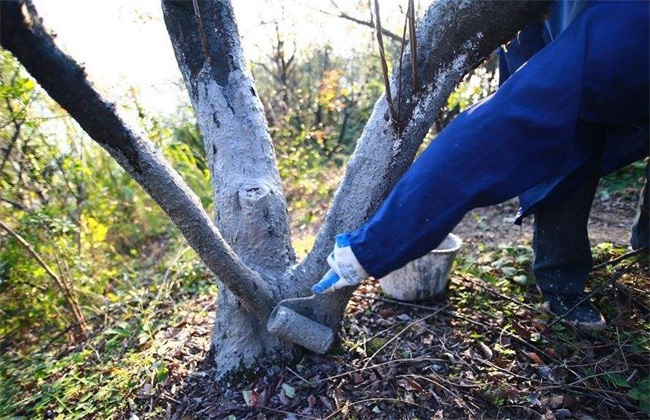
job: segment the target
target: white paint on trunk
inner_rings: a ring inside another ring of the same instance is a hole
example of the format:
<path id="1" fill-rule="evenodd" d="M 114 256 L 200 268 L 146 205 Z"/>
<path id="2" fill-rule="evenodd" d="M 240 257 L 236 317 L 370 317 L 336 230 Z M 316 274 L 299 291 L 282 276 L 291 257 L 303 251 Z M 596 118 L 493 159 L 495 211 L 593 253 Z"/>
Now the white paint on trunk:
<path id="1" fill-rule="evenodd" d="M 460 0 L 441 0 L 432 3 L 418 27 L 420 79 L 426 91 L 412 93 L 408 88 L 412 84 L 410 71 L 404 71 L 402 85 L 407 87 L 401 99 L 405 119 L 401 133 L 389 121 L 386 101 L 382 98 L 376 104 L 347 168 L 345 176 L 310 254 L 298 267 L 288 270 L 294 259 L 290 244 L 286 206 L 260 101 L 256 96 L 237 37 L 229 0 L 200 1 L 202 21 L 209 30 L 203 33 L 196 25 L 196 16 L 187 2 L 164 0 L 168 28 L 181 69 L 190 92 L 204 138 L 213 180 L 217 225 L 226 240 L 248 265 L 264 275 L 276 296 L 293 297 L 304 293 L 325 272 L 325 259 L 331 248 L 335 234 L 356 228 L 373 213 L 409 165 L 440 108 L 461 77 L 499 44 L 543 10 L 539 3 Z M 268 334 L 227 289 L 221 288 L 213 344 L 219 377 L 258 365 L 264 358 L 267 365 L 293 354 L 294 347 Z M 352 290 L 344 290 L 325 297 L 314 304 L 313 319 L 338 330 Z M 219 51 L 219 57 L 204 57 L 205 51 Z M 408 70 L 410 53 L 407 49 L 404 59 L 404 69 Z M 202 37 L 214 49 L 204 48 L 200 41 Z M 205 67 L 199 71 L 197 65 L 202 58 Z"/>
<path id="2" fill-rule="evenodd" d="M 195 81 L 197 96 L 192 99 L 203 136 L 211 171 L 215 205 L 215 222 L 230 245 L 248 265 L 278 281 L 271 284 L 278 295 L 290 294 L 291 286 L 281 275 L 296 260 L 290 241 L 287 207 L 276 166 L 274 153 L 263 115 L 262 104 L 254 92 L 249 71 L 234 70 L 229 74 L 227 84 L 219 85 L 212 76 L 210 68 L 205 66 Z M 295 353 L 295 347 L 282 342 L 266 331 L 265 322 L 247 312 L 227 288 L 220 286 L 213 340 L 213 347 L 218 379 L 226 379 L 229 374 L 242 369 L 256 369 L 268 366 L 268 361 L 289 357 Z"/>

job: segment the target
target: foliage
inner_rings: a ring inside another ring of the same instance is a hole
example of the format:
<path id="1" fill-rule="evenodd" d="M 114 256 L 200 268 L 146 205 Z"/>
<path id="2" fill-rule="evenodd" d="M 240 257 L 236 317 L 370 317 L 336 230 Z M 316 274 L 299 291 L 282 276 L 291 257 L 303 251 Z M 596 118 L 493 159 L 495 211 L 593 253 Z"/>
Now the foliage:
<path id="1" fill-rule="evenodd" d="M 602 178 L 600 184 L 599 194 L 601 199 L 606 199 L 611 196 L 632 195 L 637 195 L 644 181 L 644 175 L 648 161 L 648 157 L 644 160 L 638 161 L 626 167 L 620 169 Z"/>
<path id="2" fill-rule="evenodd" d="M 3 356 L 0 360 L 0 418 L 23 416 L 30 418 L 108 418 L 121 417 L 145 401 L 174 374 L 176 363 L 172 357 L 177 348 L 169 348 L 171 341 L 164 338 L 174 337 L 190 315 L 206 318 L 216 291 L 216 287 L 208 270 L 189 249 L 181 246 L 180 240 L 159 244 L 163 249 L 151 250 L 156 263 L 144 267 L 134 260 L 124 262 L 132 266 L 113 287 L 113 302 L 97 309 L 97 313 L 91 320 L 93 332 L 85 337 L 78 337 L 71 343 L 65 330 L 42 340 L 10 345 L 2 343 Z M 159 412 L 150 414 L 153 419 L 161 416 Z M 206 306 L 196 305 L 202 298 Z"/>
<path id="3" fill-rule="evenodd" d="M 98 309 L 115 301 L 114 287 L 121 282 L 126 261 L 139 255 L 153 240 L 171 236 L 174 228 L 155 204 L 137 185 L 103 150 L 87 140 L 79 128 L 63 111 L 50 101 L 7 52 L 1 52 L 0 59 L 0 171 L 0 219 L 25 240 L 73 293 L 85 316 L 94 316 Z M 38 340 L 32 329 L 43 332 L 60 330 L 71 326 L 75 321 L 63 304 L 64 294 L 34 257 L 15 238 L 0 230 L 0 336 L 13 342 Z M 145 116 L 138 108 L 140 116 L 152 139 L 164 150 L 177 168 L 203 198 L 206 206 L 212 203 L 206 167 L 196 150 L 199 142 L 183 121 L 162 122 Z"/>
<path id="4" fill-rule="evenodd" d="M 367 53 L 356 55 L 354 59 L 335 55 L 331 47 L 326 45 L 301 54 L 294 51 L 290 56 L 281 34 L 277 33 L 278 41 L 273 55 L 266 62 L 252 63 L 252 70 L 259 92 L 259 96 L 263 98 L 270 130 L 278 160 L 280 174 L 283 180 L 291 211 L 298 214 L 301 223 L 309 223 L 325 209 L 313 205 L 330 198 L 341 167 L 355 146 L 375 102 L 382 90 L 373 56 Z"/>

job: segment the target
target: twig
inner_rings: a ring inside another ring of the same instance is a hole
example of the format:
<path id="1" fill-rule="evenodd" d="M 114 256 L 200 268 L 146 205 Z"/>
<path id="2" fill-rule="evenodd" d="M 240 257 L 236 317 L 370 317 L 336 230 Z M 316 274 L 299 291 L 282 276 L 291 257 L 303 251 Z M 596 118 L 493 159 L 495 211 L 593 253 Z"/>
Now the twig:
<path id="1" fill-rule="evenodd" d="M 441 361 L 441 359 L 437 359 L 426 357 L 418 357 L 418 358 L 391 360 L 370 366 L 354 369 L 350 371 L 334 375 L 321 379 L 314 381 L 308 381 L 308 385 L 313 385 L 350 375 L 350 374 L 364 371 L 378 368 L 379 367 L 393 364 L 402 363 L 415 363 L 426 362 Z"/>
<path id="2" fill-rule="evenodd" d="M 435 380 L 432 378 L 427 376 L 410 374 L 411 375 L 400 375 L 403 376 L 411 376 L 420 378 L 424 380 L 432 383 L 448 392 L 455 397 L 460 400 L 460 403 L 464 405 L 464 409 L 471 410 L 473 409 L 469 407 L 468 403 L 472 405 L 474 408 L 479 409 L 479 408 L 472 400 L 472 394 L 462 391 L 463 395 L 468 398 L 459 398 L 460 395 L 452 391 L 441 384 L 437 381 L 438 380 L 444 383 L 449 385 L 454 388 L 460 389 L 462 390 L 464 388 L 470 390 L 474 390 L 481 386 L 479 385 L 465 385 L 448 381 L 438 374 L 432 371 L 432 374 L 437 380 Z"/>
<path id="3" fill-rule="evenodd" d="M 572 307 L 564 314 L 559 316 L 553 321 L 549 324 L 546 327 L 542 332 L 543 334 L 549 331 L 553 326 L 562 321 L 574 310 L 579 306 L 590 299 L 594 296 L 619 279 L 624 275 L 628 273 L 633 269 L 635 264 L 641 261 L 642 258 L 637 258 L 637 260 L 615 274 L 609 279 L 604 282 L 599 286 L 586 295 L 577 303 Z"/>
<path id="4" fill-rule="evenodd" d="M 296 2 L 301 6 L 311 10 L 330 16 L 339 18 L 350 21 L 354 23 L 374 29 L 374 23 L 370 21 L 366 21 L 355 17 L 343 12 L 340 8 L 334 1 L 330 1 L 334 8 L 337 8 L 338 14 L 333 13 L 319 8 L 314 7 L 306 3 L 302 2 Z M 394 41 L 400 41 L 401 37 L 394 33 L 382 27 L 382 34 L 390 39 Z"/>
<path id="5" fill-rule="evenodd" d="M 401 301 L 388 298 L 384 298 L 375 296 L 370 296 L 359 293 L 355 293 L 352 295 L 361 298 L 367 299 L 404 306 L 420 309 L 431 311 L 437 311 L 440 309 L 437 308 Z"/>
<path id="6" fill-rule="evenodd" d="M 27 250 L 29 254 L 33 256 L 39 264 L 53 280 L 64 296 L 64 297 L 69 305 L 73 315 L 78 323 L 82 328 L 82 330 L 86 330 L 87 326 L 85 318 L 71 292 L 59 276 L 55 273 L 52 270 L 36 251 L 29 242 L 3 222 L 0 219 L 0 227 L 16 240 Z"/>
<path id="7" fill-rule="evenodd" d="M 499 371 L 507 374 L 518 379 L 527 380 L 531 379 L 529 377 L 525 377 L 514 373 L 495 364 L 486 359 L 482 359 L 478 358 L 476 361 Z"/>
<path id="8" fill-rule="evenodd" d="M 382 30 L 379 8 L 379 4 L 378 0 L 374 0 L 375 18 L 375 29 L 378 45 L 380 55 L 380 59 L 385 88 L 385 95 L 388 105 L 389 115 L 392 122 L 396 122 L 393 106 L 392 96 L 386 58 L 383 41 Z"/>
<path id="9" fill-rule="evenodd" d="M 311 382 L 293 370 L 289 367 L 286 367 L 287 370 L 294 375 L 304 382 L 309 385 L 311 385 Z"/>
<path id="10" fill-rule="evenodd" d="M 193 7 L 195 18 L 198 28 L 198 30 L 203 51 L 206 61 L 211 62 L 211 56 L 206 35 L 200 13 L 199 4 L 198 0 L 193 0 Z"/>
<path id="11" fill-rule="evenodd" d="M 544 313 L 544 312 L 524 302 L 521 302 L 509 296 L 503 294 L 498 291 L 488 287 L 488 285 L 493 286 L 492 284 L 476 278 L 463 276 L 463 281 L 469 281 L 473 285 L 479 287 L 484 290 L 496 297 L 506 300 L 526 308 L 530 310 L 540 314 Z"/>
<path id="12" fill-rule="evenodd" d="M 631 409 L 638 412 L 640 408 L 621 400 L 611 401 L 607 394 L 616 394 L 622 396 L 626 394 L 607 392 L 605 392 L 605 395 L 597 392 L 593 392 L 595 388 L 570 384 L 562 384 L 558 385 L 542 386 L 537 388 L 539 391 L 558 390 L 572 393 L 578 395 L 594 399 L 602 399 L 607 404 L 611 406 L 623 406 L 628 409 Z"/>
<path id="13" fill-rule="evenodd" d="M 15 128 L 14 133 L 13 133 L 6 150 L 1 163 L 0 164 L 0 173 L 2 173 L 5 165 L 8 160 L 12 150 L 20 136 L 21 126 L 22 128 L 22 122 L 17 122 L 14 120 L 12 120 Z M 8 105 L 10 106 L 8 98 L 7 100 Z"/>
<path id="14" fill-rule="evenodd" d="M 433 409 L 416 403 L 401 399 L 397 398 L 370 398 L 352 402 L 347 400 L 346 403 L 343 407 L 336 410 L 328 415 L 325 420 L 333 418 L 345 408 L 351 406 L 359 405 L 361 404 L 373 402 L 381 402 L 386 401 L 394 403 L 397 402 L 419 407 L 431 412 L 433 411 Z"/>
<path id="15" fill-rule="evenodd" d="M 397 117 L 399 120 L 401 113 L 402 86 L 402 75 L 403 59 L 406 41 L 406 32 L 408 20 L 408 15 L 404 21 L 404 25 L 402 33 L 401 46 L 400 51 L 398 73 L 398 78 L 397 83 L 398 81 L 397 96 Z"/>
<path id="16" fill-rule="evenodd" d="M 415 15 L 414 0 L 409 0 L 409 5 L 407 14 L 409 22 L 409 37 L 411 53 L 412 72 L 413 80 L 413 87 L 415 93 L 420 90 L 419 81 L 418 71 L 417 64 L 417 44 L 415 26 Z"/>
<path id="17" fill-rule="evenodd" d="M 549 355 L 548 353 L 518 336 L 502 328 L 498 328 L 499 332 L 503 333 L 535 351 L 537 353 L 542 355 L 553 362 L 557 364 L 561 364 L 561 362 L 555 358 Z M 457 318 L 486 329 L 498 329 L 454 312 L 446 311 L 445 310 L 444 314 Z"/>
<path id="18" fill-rule="evenodd" d="M 610 265 L 614 265 L 618 264 L 622 260 L 636 256 L 642 254 L 648 255 L 649 248 L 645 247 L 643 248 L 626 253 L 618 257 L 604 262 L 596 265 L 592 267 L 591 271 Z"/>
<path id="19" fill-rule="evenodd" d="M 287 411 L 277 409 L 265 406 L 259 406 L 259 408 L 273 412 L 274 413 L 281 414 L 284 416 L 281 418 L 298 418 L 298 414 L 299 413 L 295 413 Z M 300 419 L 311 419 L 318 420 L 321 418 L 317 417 L 314 417 L 302 414 L 299 414 Z"/>
<path id="20" fill-rule="evenodd" d="M 415 308 L 435 311 L 432 315 L 437 314 L 441 312 L 445 314 L 471 323 L 475 325 L 480 326 L 486 329 L 495 329 L 495 328 L 469 318 L 451 311 L 446 311 L 445 308 L 449 306 L 449 304 L 444 307 L 439 309 L 421 305 L 398 301 L 390 299 L 368 296 L 360 294 L 355 294 L 356 296 L 391 303 Z M 502 328 L 498 328 L 500 332 L 505 334 L 544 356 L 555 363 L 559 364 L 560 362 L 546 352 L 542 350 L 518 336 Z"/>
<path id="21" fill-rule="evenodd" d="M 17 201 L 13 200 L 0 196 L 0 200 L 9 204 L 15 208 L 19 210 L 25 211 L 29 211 L 29 210 L 26 206 L 21 203 Z"/>
<path id="22" fill-rule="evenodd" d="M 625 298 L 629 300 L 635 306 L 646 315 L 650 313 L 650 308 L 641 301 L 632 295 L 631 291 L 634 291 L 644 296 L 648 292 L 642 291 L 638 289 L 621 284 L 616 284 L 615 287 L 619 293 L 625 296 Z"/>
<path id="23" fill-rule="evenodd" d="M 452 304 L 448 304 L 426 316 L 421 318 L 419 318 L 414 321 L 410 323 L 403 329 L 401 331 L 394 335 L 368 358 L 365 363 L 363 367 L 367 367 L 374 357 L 378 354 L 387 346 L 398 338 L 403 333 L 409 329 L 414 325 L 423 321 L 443 311 Z"/>

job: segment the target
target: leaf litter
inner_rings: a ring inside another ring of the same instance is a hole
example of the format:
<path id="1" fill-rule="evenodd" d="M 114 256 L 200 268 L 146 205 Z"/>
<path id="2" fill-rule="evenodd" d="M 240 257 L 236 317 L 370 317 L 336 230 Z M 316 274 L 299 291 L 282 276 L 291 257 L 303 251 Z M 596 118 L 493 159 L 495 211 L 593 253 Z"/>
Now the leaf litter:
<path id="1" fill-rule="evenodd" d="M 650 347 L 650 303 L 646 292 L 650 283 L 647 258 L 627 259 L 594 271 L 589 286 L 593 289 L 613 276 L 618 268 L 630 267 L 630 271 L 594 298 L 608 320 L 609 328 L 601 333 L 585 334 L 560 321 L 546 332 L 544 327 L 553 319 L 542 311 L 535 289 L 524 282 L 508 280 L 499 268 L 480 263 L 475 250 L 467 250 L 451 277 L 449 291 L 438 300 L 412 303 L 395 301 L 384 296 L 376 282 L 368 282 L 360 287 L 351 299 L 341 331 L 341 342 L 334 354 L 323 356 L 308 354 L 299 361 L 268 376 L 255 378 L 236 390 L 219 389 L 214 384 L 209 353 L 211 319 L 192 319 L 168 337 L 176 340 L 173 366 L 164 385 L 156 387 L 152 405 L 134 408 L 133 413 L 145 419 L 150 408 L 161 408 L 171 419 L 360 418 L 527 418 L 544 419 L 645 418 L 648 414 Z M 517 276 L 527 260 L 512 250 L 522 248 L 517 244 L 501 248 L 499 258 L 509 258 L 508 264 Z M 626 251 L 608 252 L 596 255 L 597 263 L 608 262 Z"/>

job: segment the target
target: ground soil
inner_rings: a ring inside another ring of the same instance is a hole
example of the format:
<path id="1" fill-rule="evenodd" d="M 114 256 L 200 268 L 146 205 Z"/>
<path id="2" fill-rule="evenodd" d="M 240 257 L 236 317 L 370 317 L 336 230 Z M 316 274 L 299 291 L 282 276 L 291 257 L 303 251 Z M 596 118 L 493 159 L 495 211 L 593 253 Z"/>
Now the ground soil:
<path id="1" fill-rule="evenodd" d="M 519 296 L 513 298 L 513 282 L 487 282 L 481 277 L 456 272 L 452 277 L 448 294 L 437 301 L 412 303 L 398 302 L 385 298 L 375 282 L 364 283 L 351 300 L 341 334 L 342 344 L 334 354 L 326 356 L 308 355 L 294 365 L 250 380 L 239 389 L 229 391 L 214 386 L 211 379 L 212 363 L 206 355 L 210 342 L 211 319 L 191 318 L 176 337 L 184 337 L 174 358 L 177 368 L 147 407 L 163 407 L 169 418 L 179 419 L 202 418 L 502 418 L 643 418 L 647 416 L 627 394 L 634 383 L 648 373 L 648 354 L 638 351 L 632 346 L 640 325 L 648 325 L 648 303 L 645 291 L 650 282 L 646 264 L 633 270 L 634 276 L 620 281 L 613 294 L 602 297 L 599 302 L 608 308 L 608 321 L 616 326 L 612 333 L 597 336 L 581 333 L 561 324 L 550 332 L 544 328 L 549 319 L 540 308 L 534 287 L 519 289 Z M 512 224 L 517 208 L 515 201 L 471 212 L 454 231 L 464 240 L 463 255 L 479 259 L 485 247 L 530 245 L 533 224 L 528 219 L 521 227 Z M 609 242 L 626 247 L 635 205 L 632 194 L 595 201 L 589 226 L 592 243 Z"/>
<path id="2" fill-rule="evenodd" d="M 485 208 L 477 209 L 469 213 L 454 230 L 466 243 L 471 250 L 473 244 L 492 244 L 517 243 L 528 244 L 532 241 L 533 225 L 533 217 L 525 218 L 520 226 L 513 223 L 518 209 L 518 200 L 512 200 L 502 204 Z M 603 192 L 598 193 L 593 205 L 588 226 L 589 236 L 592 244 L 608 242 L 618 245 L 626 245 L 629 241 L 631 225 L 635 214 L 636 202 L 633 190 L 614 196 L 607 196 L 603 198 Z"/>

